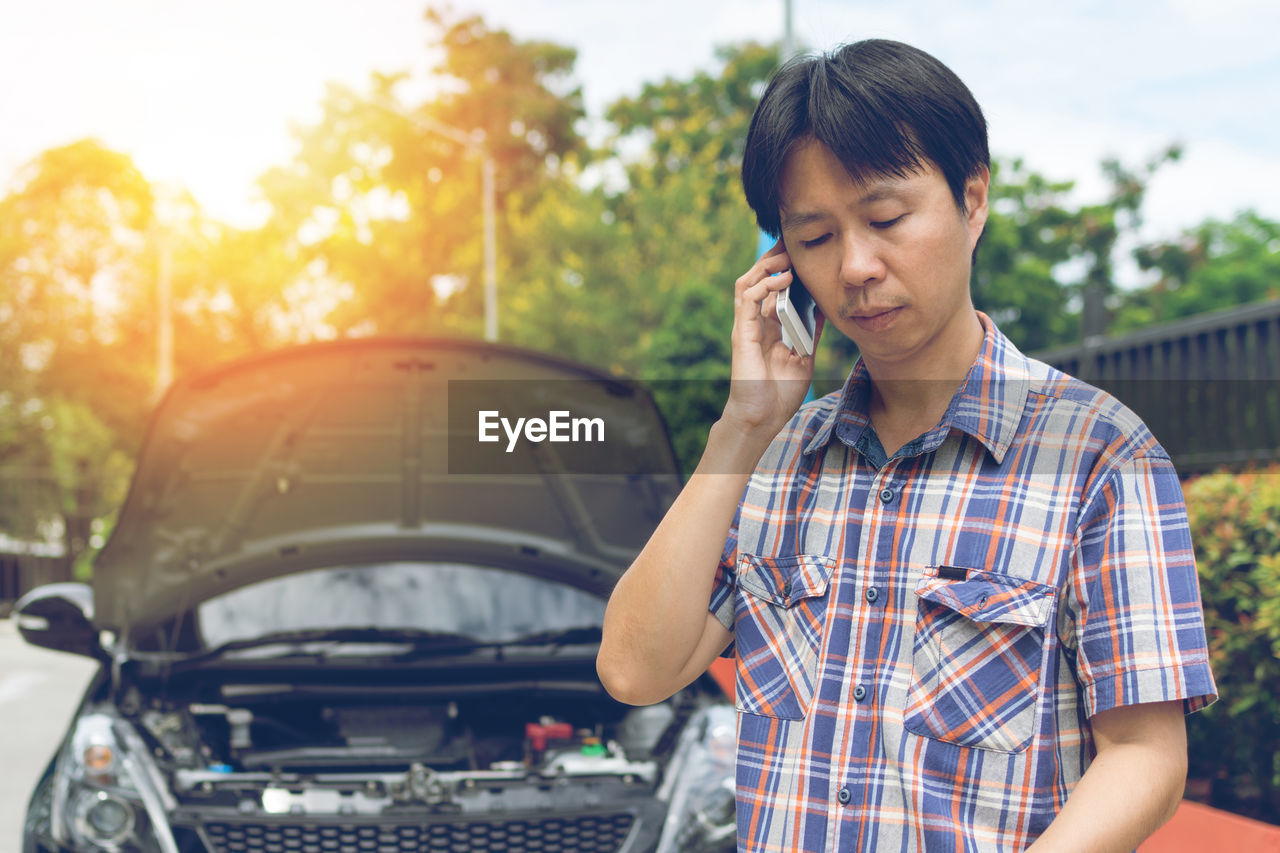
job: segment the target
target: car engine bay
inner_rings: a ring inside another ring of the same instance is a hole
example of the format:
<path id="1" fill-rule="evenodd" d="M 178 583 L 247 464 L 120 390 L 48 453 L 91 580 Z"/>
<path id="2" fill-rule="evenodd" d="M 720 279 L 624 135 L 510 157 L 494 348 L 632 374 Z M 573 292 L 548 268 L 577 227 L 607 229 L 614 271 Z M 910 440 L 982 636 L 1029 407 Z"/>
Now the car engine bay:
<path id="1" fill-rule="evenodd" d="M 125 698 L 121 708 L 132 708 L 135 727 L 145 735 L 158 768 L 173 774 L 173 790 L 183 805 L 235 808 L 238 813 L 310 814 L 315 813 L 380 814 L 423 806 L 437 813 L 552 808 L 623 797 L 628 789 L 651 793 L 658 780 L 678 711 L 671 703 L 631 709 L 582 686 L 532 684 L 524 690 L 506 685 L 468 685 L 465 696 L 449 700 L 415 698 L 412 689 L 389 691 L 375 699 L 346 685 L 327 694 L 323 686 L 244 684 L 227 682 L 193 700 Z"/>

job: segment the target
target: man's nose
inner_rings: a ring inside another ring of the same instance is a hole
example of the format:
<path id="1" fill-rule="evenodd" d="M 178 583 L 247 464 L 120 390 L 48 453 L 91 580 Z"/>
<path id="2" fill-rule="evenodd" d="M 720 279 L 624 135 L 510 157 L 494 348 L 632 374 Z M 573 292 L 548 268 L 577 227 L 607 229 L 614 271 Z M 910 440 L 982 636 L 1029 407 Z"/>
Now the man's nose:
<path id="1" fill-rule="evenodd" d="M 841 276 L 844 283 L 861 286 L 874 282 L 883 277 L 885 271 L 883 260 L 874 240 L 870 239 L 865 235 L 851 234 L 844 238 L 841 268 Z"/>

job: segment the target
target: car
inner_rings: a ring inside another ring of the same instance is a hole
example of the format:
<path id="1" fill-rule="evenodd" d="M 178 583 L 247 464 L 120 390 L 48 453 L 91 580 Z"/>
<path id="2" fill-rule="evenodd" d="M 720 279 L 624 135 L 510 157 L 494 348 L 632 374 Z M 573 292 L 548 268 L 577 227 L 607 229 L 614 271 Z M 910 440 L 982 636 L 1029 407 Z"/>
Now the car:
<path id="1" fill-rule="evenodd" d="M 162 399 L 149 425 L 129 492 L 108 541 L 95 559 L 92 585 L 62 582 L 32 589 L 14 608 L 19 631 L 31 644 L 95 658 L 99 667 L 27 808 L 23 850 L 152 853 L 266 853 L 270 851 L 725 851 L 734 849 L 735 710 L 716 678 L 703 676 L 667 701 L 646 707 L 623 706 L 605 692 L 594 669 L 607 595 L 678 493 L 680 478 L 662 418 L 646 390 L 591 368 L 525 349 L 462 340 L 369 338 L 308 344 L 235 362 L 177 382 Z M 572 435 L 558 445 L 536 429 L 481 442 L 483 418 L 535 410 L 601 424 L 600 436 Z"/>

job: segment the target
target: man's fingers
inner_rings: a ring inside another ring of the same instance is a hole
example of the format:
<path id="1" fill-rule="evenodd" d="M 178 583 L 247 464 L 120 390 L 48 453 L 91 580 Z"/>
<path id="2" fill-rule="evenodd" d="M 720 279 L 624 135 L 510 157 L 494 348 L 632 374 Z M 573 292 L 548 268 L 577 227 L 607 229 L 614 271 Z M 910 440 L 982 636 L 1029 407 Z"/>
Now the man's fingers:
<path id="1" fill-rule="evenodd" d="M 755 267 L 760 269 L 764 274 L 769 275 L 790 269 L 792 265 L 788 254 L 784 251 L 776 255 L 766 255 L 761 257 L 757 262 Z"/>
<path id="2" fill-rule="evenodd" d="M 745 303 L 762 303 L 769 294 L 783 290 L 791 284 L 793 277 L 792 272 L 788 269 L 763 277 L 742 291 L 740 299 Z"/>
<path id="3" fill-rule="evenodd" d="M 746 359 L 742 364 L 758 363 L 762 356 L 767 360 L 777 360 L 775 350 L 781 342 L 781 326 L 777 316 L 778 293 L 790 286 L 794 279 L 791 262 L 780 240 L 735 282 L 735 314 L 732 335 L 735 366 L 737 370 L 739 358 Z M 758 368 L 748 368 L 748 373 Z"/>
<path id="4" fill-rule="evenodd" d="M 769 291 L 765 297 L 761 305 L 762 313 L 763 317 L 773 318 L 777 316 L 776 306 L 778 297 L 777 292 Z"/>
<path id="5" fill-rule="evenodd" d="M 789 257 L 779 242 L 775 246 L 759 258 L 755 264 L 743 275 L 736 280 L 735 287 L 735 295 L 739 296 L 744 292 L 763 278 L 789 270 L 792 266 Z"/>

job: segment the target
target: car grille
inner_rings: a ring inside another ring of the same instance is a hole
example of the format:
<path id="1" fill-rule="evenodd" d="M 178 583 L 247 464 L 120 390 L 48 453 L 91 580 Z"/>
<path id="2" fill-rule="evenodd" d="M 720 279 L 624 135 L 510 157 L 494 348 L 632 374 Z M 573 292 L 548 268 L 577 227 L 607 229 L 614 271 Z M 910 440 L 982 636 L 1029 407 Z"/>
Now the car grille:
<path id="1" fill-rule="evenodd" d="M 446 851 L 450 853 L 481 853 L 487 851 L 554 853 L 613 853 L 623 846 L 635 818 L 631 812 L 494 821 L 456 821 L 411 825 L 374 823 L 208 822 L 203 827 L 212 853 L 366 853 L 415 853 L 419 851 Z"/>

